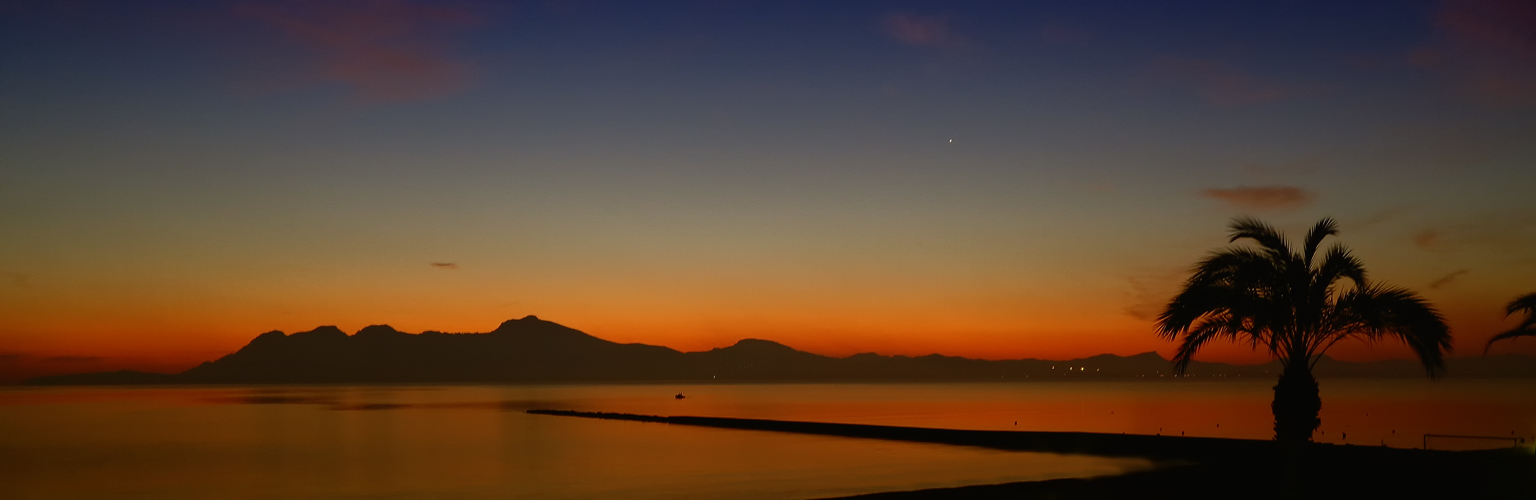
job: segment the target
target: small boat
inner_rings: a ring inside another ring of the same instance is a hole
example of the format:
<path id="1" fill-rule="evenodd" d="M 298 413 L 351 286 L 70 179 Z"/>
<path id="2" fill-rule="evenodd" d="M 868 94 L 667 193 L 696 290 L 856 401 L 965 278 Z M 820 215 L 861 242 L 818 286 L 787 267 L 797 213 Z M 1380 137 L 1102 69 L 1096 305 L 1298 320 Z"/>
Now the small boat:
<path id="1" fill-rule="evenodd" d="M 685 399 L 686 397 L 683 393 L 679 393 L 674 396 L 675 399 Z"/>

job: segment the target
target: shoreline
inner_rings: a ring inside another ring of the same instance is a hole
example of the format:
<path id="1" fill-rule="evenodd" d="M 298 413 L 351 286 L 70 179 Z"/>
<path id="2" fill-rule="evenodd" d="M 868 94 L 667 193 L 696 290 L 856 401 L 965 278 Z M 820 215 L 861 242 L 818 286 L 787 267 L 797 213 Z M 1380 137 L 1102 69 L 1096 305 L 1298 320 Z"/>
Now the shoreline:
<path id="1" fill-rule="evenodd" d="M 1143 458 L 1164 464 L 1156 469 L 1117 475 L 864 494 L 837 498 L 876 500 L 1019 498 L 1318 498 L 1371 498 L 1387 496 L 1462 498 L 1528 498 L 1536 488 L 1536 457 L 1530 447 L 1472 451 L 1451 451 L 1310 443 L 1300 448 L 1286 448 L 1273 441 L 1221 438 L 1071 432 L 989 431 L 693 416 L 666 416 L 537 409 L 528 414 L 875 439 L 980 447 L 1002 450 Z"/>

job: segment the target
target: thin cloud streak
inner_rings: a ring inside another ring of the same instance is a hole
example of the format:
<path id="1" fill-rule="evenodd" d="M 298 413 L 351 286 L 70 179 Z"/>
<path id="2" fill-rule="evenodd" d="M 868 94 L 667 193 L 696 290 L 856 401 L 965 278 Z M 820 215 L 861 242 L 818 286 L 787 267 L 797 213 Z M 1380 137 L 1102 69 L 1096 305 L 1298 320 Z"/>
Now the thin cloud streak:
<path id="1" fill-rule="evenodd" d="M 1467 269 L 1460 269 L 1444 276 L 1431 282 L 1427 285 L 1428 289 L 1437 290 L 1451 284 L 1461 277 L 1469 273 L 1471 271 Z"/>
<path id="2" fill-rule="evenodd" d="M 445 270 L 455 270 L 459 268 L 458 264 L 451 262 L 433 262 L 429 265 L 435 268 Z"/>
<path id="3" fill-rule="evenodd" d="M 424 4 L 400 0 L 352 1 L 243 3 L 234 7 L 237 15 L 256 21 L 296 45 L 313 59 L 306 71 L 310 79 L 343 85 L 353 91 L 360 100 L 369 103 L 387 103 L 426 100 L 458 92 L 470 86 L 471 65 L 451 54 L 449 41 L 453 34 L 483 22 L 468 6 L 453 4 Z"/>
<path id="4" fill-rule="evenodd" d="M 1251 210 L 1274 210 L 1279 211 L 1292 210 L 1306 206 L 1315 198 L 1314 194 L 1301 188 L 1289 186 L 1271 186 L 1249 187 L 1240 186 L 1233 188 L 1213 188 L 1202 191 L 1204 197 L 1223 201 L 1233 208 Z"/>
<path id="5" fill-rule="evenodd" d="M 1508 252 L 1528 253 L 1530 249 L 1536 248 L 1536 214 L 1529 211 L 1508 212 L 1483 214 L 1479 216 L 1440 224 L 1420 230 L 1412 236 L 1413 245 L 1423 250 L 1434 252 L 1452 252 L 1470 248 L 1496 248 Z"/>
<path id="6" fill-rule="evenodd" d="M 0 277 L 5 277 L 13 286 L 24 288 L 30 288 L 31 286 L 30 276 L 24 273 L 4 272 L 0 272 Z"/>
<path id="7" fill-rule="evenodd" d="M 49 363 L 59 363 L 64 364 L 73 363 L 93 362 L 105 360 L 105 358 L 97 356 L 86 356 L 66 355 L 64 356 L 55 356 L 43 358 L 42 361 Z"/>
<path id="8" fill-rule="evenodd" d="M 1267 81 L 1220 61 L 1196 58 L 1163 56 L 1154 59 L 1148 63 L 1144 78 L 1165 86 L 1188 89 L 1214 104 L 1226 106 L 1261 104 L 1277 101 L 1292 96 L 1295 92 L 1287 86 Z"/>
<path id="9" fill-rule="evenodd" d="M 1376 212 L 1357 222 L 1351 224 L 1351 230 L 1364 230 L 1392 220 L 1399 219 L 1402 215 L 1411 211 L 1417 207 L 1408 206 L 1383 209 Z"/>
<path id="10" fill-rule="evenodd" d="M 1081 43 L 1089 41 L 1091 37 L 1087 32 L 1073 27 L 1055 23 L 1045 25 L 1041 28 L 1040 35 L 1042 40 L 1048 43 L 1059 45 L 1068 45 Z"/>
<path id="11" fill-rule="evenodd" d="M 1125 276 L 1126 280 L 1131 288 L 1131 303 L 1122 310 L 1128 316 L 1145 321 L 1154 321 L 1167 305 L 1170 299 L 1177 295 L 1184 280 L 1185 271 L 1181 269 L 1157 273 L 1150 273 Z"/>
<path id="12" fill-rule="evenodd" d="M 1413 50 L 1406 57 L 1411 66 L 1436 70 L 1447 76 L 1461 92 L 1472 98 L 1489 104 L 1513 106 L 1536 106 L 1536 4 L 1523 0 L 1446 0 L 1434 19 L 1438 34 L 1436 42 Z"/>
<path id="13" fill-rule="evenodd" d="M 886 16 L 882 23 L 885 31 L 893 40 L 907 45 L 944 48 L 956 48 L 964 45 L 964 41 L 951 32 L 948 19 L 940 17 L 925 17 L 907 13 L 896 13 Z"/>
<path id="14" fill-rule="evenodd" d="M 1440 232 L 1433 229 L 1425 229 L 1416 234 L 1413 238 L 1414 245 L 1427 250 L 1434 249 L 1440 240 Z"/>

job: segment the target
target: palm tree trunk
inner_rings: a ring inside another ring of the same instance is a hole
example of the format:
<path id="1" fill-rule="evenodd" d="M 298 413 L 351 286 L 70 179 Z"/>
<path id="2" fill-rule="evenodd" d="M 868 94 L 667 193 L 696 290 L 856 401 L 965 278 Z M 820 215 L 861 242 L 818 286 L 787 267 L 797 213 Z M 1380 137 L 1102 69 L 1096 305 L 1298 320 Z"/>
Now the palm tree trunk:
<path id="1" fill-rule="evenodd" d="M 1272 404 L 1272 412 L 1274 416 L 1275 439 L 1283 443 L 1303 443 L 1311 441 L 1312 433 L 1319 427 L 1321 422 L 1318 416 L 1321 406 L 1318 384 L 1312 374 L 1306 358 L 1292 359 L 1286 364 L 1277 384 L 1274 388 L 1275 398 Z"/>

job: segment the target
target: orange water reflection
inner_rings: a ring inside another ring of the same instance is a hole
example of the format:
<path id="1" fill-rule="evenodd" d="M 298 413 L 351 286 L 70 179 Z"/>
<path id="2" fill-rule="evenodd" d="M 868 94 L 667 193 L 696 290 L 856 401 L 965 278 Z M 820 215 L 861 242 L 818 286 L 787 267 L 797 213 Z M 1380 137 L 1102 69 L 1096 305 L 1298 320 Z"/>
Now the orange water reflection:
<path id="1" fill-rule="evenodd" d="M 701 415 L 993 430 L 1073 431 L 1265 439 L 1272 438 L 1271 381 L 1192 381 L 957 384 L 889 384 L 713 385 L 677 386 L 691 396 L 681 401 L 652 398 L 587 398 L 582 389 L 567 391 L 565 404 L 573 409 L 669 415 Z M 1529 444 L 1536 432 L 1536 380 L 1329 379 L 1321 381 L 1323 426 L 1314 437 L 1319 442 L 1418 448 L 1425 433 L 1524 437 Z M 1499 446 L 1500 442 L 1445 442 L 1433 446 L 1444 449 Z"/>
<path id="2" fill-rule="evenodd" d="M 672 415 L 702 415 L 957 428 L 1114 432 L 1268 439 L 1270 435 L 1269 382 L 1158 382 L 1122 383 L 872 384 L 262 387 L 232 388 L 7 388 L 0 395 L 0 478 L 9 498 L 665 498 L 679 497 L 801 498 L 865 492 L 1119 473 L 1149 466 L 1145 461 L 996 451 L 946 446 L 527 415 L 525 408 L 553 408 Z M 1530 381 L 1323 380 L 1324 426 L 1319 441 L 1416 448 L 1425 433 L 1531 436 L 1536 433 L 1536 384 Z M 1490 446 L 1487 442 L 1436 442 L 1437 447 Z"/>
<path id="3" fill-rule="evenodd" d="M 721 498 L 802 498 L 890 490 L 1109 474 L 1149 467 L 1146 461 L 997 451 L 959 447 L 527 415 L 523 408 L 550 405 L 631 405 L 650 399 L 673 401 L 670 387 L 647 386 L 567 387 L 481 387 L 354 387 L 126 389 L 8 389 L 0 394 L 0 480 L 8 498 Z"/>

